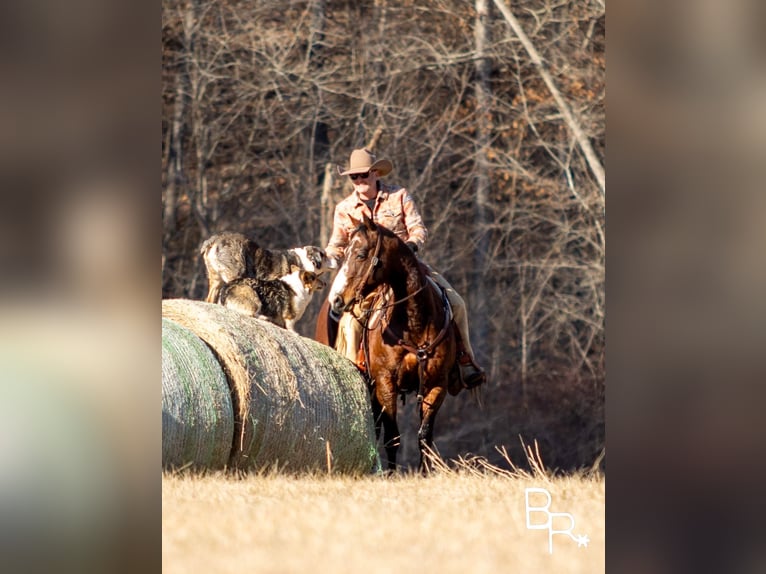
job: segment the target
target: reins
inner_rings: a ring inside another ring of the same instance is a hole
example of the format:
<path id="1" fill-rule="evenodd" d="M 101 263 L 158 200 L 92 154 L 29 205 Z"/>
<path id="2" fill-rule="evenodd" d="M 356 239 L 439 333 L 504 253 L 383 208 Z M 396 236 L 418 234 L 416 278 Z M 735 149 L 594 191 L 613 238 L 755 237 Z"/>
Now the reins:
<path id="1" fill-rule="evenodd" d="M 382 234 L 378 233 L 375 251 L 363 280 L 360 284 L 359 289 L 347 306 L 347 309 L 358 322 L 366 327 L 365 324 L 360 321 L 360 318 L 353 314 L 353 306 L 364 301 L 360 291 L 367 282 L 374 270 L 380 263 L 379 255 L 382 247 L 382 243 L 383 239 Z"/>
<path id="2" fill-rule="evenodd" d="M 378 232 L 375 251 L 374 251 L 370 266 L 369 266 L 364 278 L 361 284 L 362 286 L 367 283 L 368 280 L 374 271 L 374 270 L 380 263 L 379 255 L 382 247 L 383 238 L 382 234 Z M 361 291 L 357 296 L 357 297 L 361 297 Z"/>
<path id="3" fill-rule="evenodd" d="M 374 307 L 374 303 L 369 309 L 362 309 L 359 317 L 355 315 L 350 311 L 353 317 L 364 327 L 369 330 L 372 330 L 376 327 L 369 327 L 366 320 L 368 316 L 377 311 L 384 311 L 389 308 L 391 308 L 413 297 L 422 291 L 426 287 L 426 283 L 414 292 L 400 299 L 392 301 L 393 302 L 383 304 L 379 307 Z M 364 322 L 360 319 L 365 318 Z M 356 298 L 353 301 L 358 302 Z"/>

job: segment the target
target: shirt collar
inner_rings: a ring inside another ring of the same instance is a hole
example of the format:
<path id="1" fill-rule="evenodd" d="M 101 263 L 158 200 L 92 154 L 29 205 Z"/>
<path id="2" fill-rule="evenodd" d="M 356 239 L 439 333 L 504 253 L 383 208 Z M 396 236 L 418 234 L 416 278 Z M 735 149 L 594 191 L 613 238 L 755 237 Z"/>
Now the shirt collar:
<path id="1" fill-rule="evenodd" d="M 376 204 L 381 201 L 385 200 L 388 196 L 388 191 L 381 182 L 381 186 L 378 192 L 376 198 Z M 356 199 L 356 205 L 363 205 L 365 201 L 359 195 L 355 190 L 354 195 Z"/>

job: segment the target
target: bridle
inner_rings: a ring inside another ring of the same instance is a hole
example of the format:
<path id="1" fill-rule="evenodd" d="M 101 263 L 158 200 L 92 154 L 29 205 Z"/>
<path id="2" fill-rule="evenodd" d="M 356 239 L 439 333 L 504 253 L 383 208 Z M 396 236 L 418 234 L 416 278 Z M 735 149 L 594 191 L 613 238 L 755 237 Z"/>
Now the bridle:
<path id="1" fill-rule="evenodd" d="M 361 293 L 362 289 L 381 262 L 379 256 L 382 245 L 383 234 L 378 232 L 375 250 L 369 266 L 353 297 L 346 306 L 344 312 L 350 313 L 355 319 L 361 323 L 364 328 L 368 328 L 366 320 L 370 313 L 374 310 L 383 311 L 413 297 L 422 291 L 426 286 L 426 282 L 417 290 L 404 297 L 382 305 L 374 309 L 362 310 L 362 315 L 358 316 L 354 314 L 353 309 L 357 304 L 362 302 L 364 298 Z M 361 321 L 364 317 L 365 321 Z"/>
<path id="2" fill-rule="evenodd" d="M 383 236 L 379 231 L 377 235 L 376 245 L 374 253 L 363 279 L 358 285 L 353 297 L 346 305 L 343 312 L 349 312 L 355 319 L 360 320 L 361 318 L 354 314 L 353 309 L 357 304 L 363 302 L 362 290 L 374 272 L 381 262 L 379 257 L 382 246 Z"/>

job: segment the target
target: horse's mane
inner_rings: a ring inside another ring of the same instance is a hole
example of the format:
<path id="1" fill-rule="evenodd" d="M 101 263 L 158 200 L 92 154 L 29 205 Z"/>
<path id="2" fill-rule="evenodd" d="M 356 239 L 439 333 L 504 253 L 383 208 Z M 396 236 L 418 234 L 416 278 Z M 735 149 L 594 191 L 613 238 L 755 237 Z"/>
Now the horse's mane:
<path id="1" fill-rule="evenodd" d="M 392 238 L 397 240 L 401 247 L 404 245 L 404 241 L 397 235 L 389 229 L 379 224 L 373 222 L 375 226 L 375 229 L 370 229 L 362 222 L 352 231 L 351 238 L 358 233 L 363 232 L 369 231 L 373 231 L 378 233 L 386 237 Z"/>
<path id="2" fill-rule="evenodd" d="M 375 228 L 374 230 L 380 233 L 381 231 L 385 235 L 390 237 L 394 237 L 398 238 L 398 236 L 389 229 L 379 224 L 375 223 L 374 222 Z M 352 233 L 352 235 L 361 232 L 369 230 L 363 222 L 359 223 Z"/>

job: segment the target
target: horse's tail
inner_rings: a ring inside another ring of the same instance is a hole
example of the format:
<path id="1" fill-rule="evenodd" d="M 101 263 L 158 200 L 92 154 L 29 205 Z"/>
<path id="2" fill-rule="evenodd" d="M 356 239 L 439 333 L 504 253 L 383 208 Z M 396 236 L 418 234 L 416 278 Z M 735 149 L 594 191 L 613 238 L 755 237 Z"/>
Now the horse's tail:
<path id="1" fill-rule="evenodd" d="M 476 403 L 480 410 L 484 411 L 483 390 L 482 391 L 483 385 L 479 385 L 469 389 L 469 393 L 472 398 Z"/>

